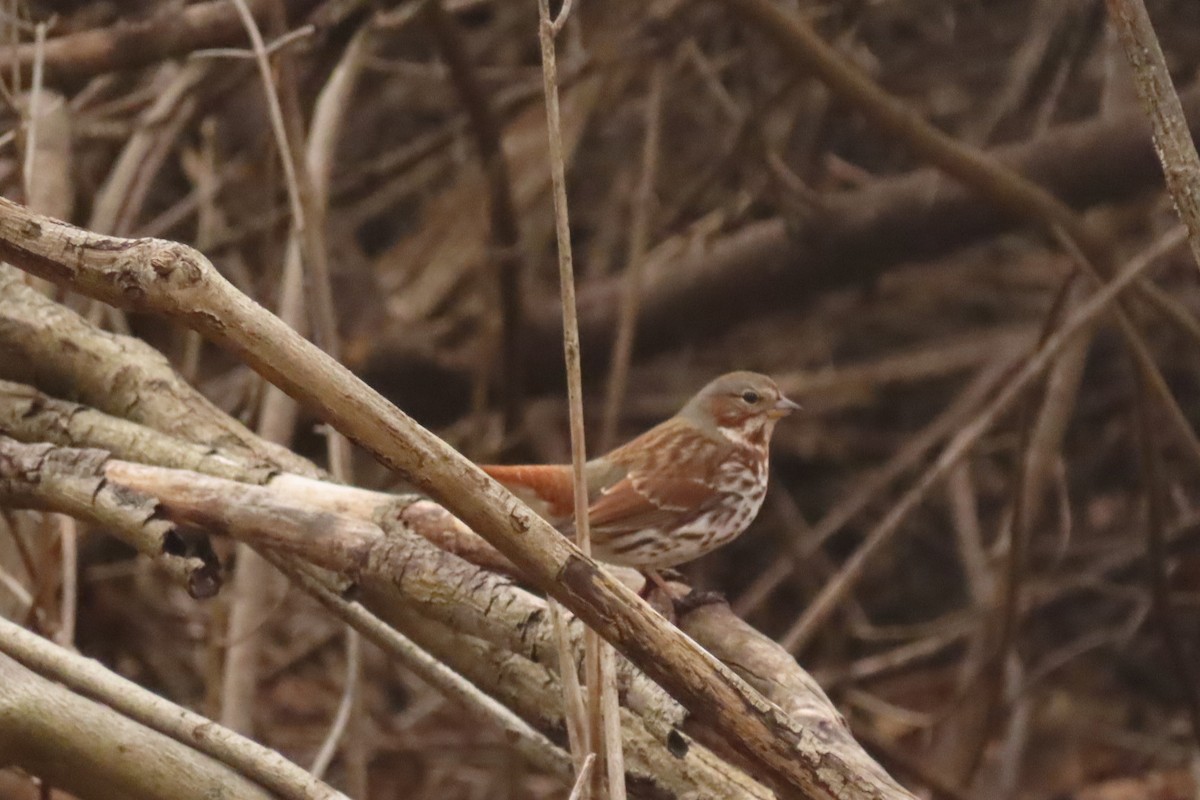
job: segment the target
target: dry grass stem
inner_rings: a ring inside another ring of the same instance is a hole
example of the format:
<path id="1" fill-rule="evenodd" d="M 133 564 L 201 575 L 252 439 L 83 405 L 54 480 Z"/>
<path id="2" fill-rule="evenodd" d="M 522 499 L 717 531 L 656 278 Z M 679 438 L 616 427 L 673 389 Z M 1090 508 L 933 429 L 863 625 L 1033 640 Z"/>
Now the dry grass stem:
<path id="1" fill-rule="evenodd" d="M 1171 80 L 1166 61 L 1143 0 L 1106 0 L 1110 16 L 1132 68 L 1136 90 L 1153 128 L 1155 144 L 1167 184 L 1179 216 L 1189 231 L 1189 244 L 1196 264 L 1200 268 L 1200 159 L 1177 93 Z"/>
<path id="2" fill-rule="evenodd" d="M 551 598 L 547 604 L 554 631 L 559 676 L 562 686 L 562 700 L 570 750 L 573 758 L 577 785 L 588 759 L 595 758 L 588 746 L 588 721 L 587 708 L 579 678 L 572 642 L 563 618 L 564 610 Z"/>
<path id="3" fill-rule="evenodd" d="M 595 763 L 595 753 L 588 753 L 582 765 L 579 769 L 574 784 L 568 797 L 568 800 L 582 800 L 586 795 L 587 789 Z"/>
<path id="4" fill-rule="evenodd" d="M 275 86 L 275 81 L 267 50 L 256 20 L 245 0 L 231 0 L 250 40 L 256 64 L 262 84 L 268 112 L 279 158 L 283 168 L 293 228 L 302 233 L 306 227 L 305 210 L 302 200 L 297 170 L 282 108 Z"/>
<path id="5" fill-rule="evenodd" d="M 24 161 L 22 173 L 24 181 L 26 198 L 34 197 L 33 183 L 35 179 L 34 167 L 38 144 L 37 140 L 39 123 L 42 112 L 41 103 L 42 99 L 44 55 L 46 34 L 46 24 L 40 23 L 36 26 L 35 43 L 35 52 L 32 84 L 30 88 Z"/>
<path id="6" fill-rule="evenodd" d="M 588 515 L 588 489 L 585 475 L 586 449 L 578 320 L 576 311 L 575 286 L 560 115 L 555 47 L 556 23 L 550 16 L 548 0 L 539 0 L 539 26 L 548 135 L 563 320 L 563 342 L 567 376 L 576 541 L 584 555 L 591 555 Z M 623 760 L 620 748 L 609 750 L 610 742 L 620 742 L 620 720 L 607 711 L 617 708 L 615 672 L 604 668 L 613 664 L 601 651 L 607 647 L 596 631 L 589 628 L 584 636 L 584 665 L 587 693 L 587 749 L 600 763 L 594 771 L 590 790 L 583 797 L 602 798 L 606 786 L 609 800 L 621 800 L 625 797 Z"/>
<path id="7" fill-rule="evenodd" d="M 59 629 L 56 633 L 55 639 L 57 643 L 65 647 L 73 647 L 75 639 L 78 610 L 79 580 L 78 557 L 78 528 L 74 518 L 64 515 L 51 515 L 50 517 L 58 531 L 58 537 L 61 554 L 62 588 L 61 592 Z"/>
<path id="8" fill-rule="evenodd" d="M 274 603 L 270 596 L 280 587 L 276 574 L 261 556 L 245 545 L 239 545 L 239 565 L 234 584 L 234 597 L 227 636 L 232 644 L 226 652 L 222 702 L 222 721 L 238 730 L 250 731 L 253 724 L 252 712 L 257 691 L 259 673 L 260 643 L 256 634 Z M 303 332 L 306 306 L 303 289 L 306 255 L 310 266 L 314 255 L 306 245 L 307 220 L 294 155 L 273 73 L 258 25 L 245 0 L 232 0 L 250 40 L 261 82 L 278 156 L 283 168 L 291 219 L 291 226 L 286 251 L 280 313 L 282 320 Z M 284 445 L 291 441 L 298 409 L 294 401 L 271 386 L 264 396 L 258 431 L 271 441 Z"/>

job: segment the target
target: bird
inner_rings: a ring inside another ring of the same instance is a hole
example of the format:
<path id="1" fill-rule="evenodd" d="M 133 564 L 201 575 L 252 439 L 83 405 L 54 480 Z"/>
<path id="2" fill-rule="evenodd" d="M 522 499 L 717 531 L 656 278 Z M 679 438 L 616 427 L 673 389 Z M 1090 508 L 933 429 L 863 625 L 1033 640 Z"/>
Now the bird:
<path id="1" fill-rule="evenodd" d="M 760 510 L 767 489 L 770 439 L 777 423 L 801 406 L 784 396 L 772 377 L 739 370 L 715 378 L 691 398 L 678 413 L 625 444 L 584 464 L 592 556 L 604 562 L 639 569 L 652 584 L 665 587 L 658 571 L 684 564 L 723 546 L 743 533 Z M 481 469 L 516 495 L 563 534 L 574 537 L 573 471 L 571 465 L 482 465 Z"/>

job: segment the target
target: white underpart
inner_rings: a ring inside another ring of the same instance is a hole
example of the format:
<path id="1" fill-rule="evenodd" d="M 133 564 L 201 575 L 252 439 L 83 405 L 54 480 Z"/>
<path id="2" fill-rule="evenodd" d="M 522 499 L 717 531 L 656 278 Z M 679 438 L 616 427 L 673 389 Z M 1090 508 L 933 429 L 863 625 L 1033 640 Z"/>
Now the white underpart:
<path id="1" fill-rule="evenodd" d="M 741 428 L 718 426 L 718 431 L 727 439 L 739 447 L 758 447 L 750 443 L 750 436 L 765 427 L 769 426 L 766 432 L 766 438 L 769 438 L 770 428 L 774 426 L 774 421 L 759 417 L 750 417 Z"/>

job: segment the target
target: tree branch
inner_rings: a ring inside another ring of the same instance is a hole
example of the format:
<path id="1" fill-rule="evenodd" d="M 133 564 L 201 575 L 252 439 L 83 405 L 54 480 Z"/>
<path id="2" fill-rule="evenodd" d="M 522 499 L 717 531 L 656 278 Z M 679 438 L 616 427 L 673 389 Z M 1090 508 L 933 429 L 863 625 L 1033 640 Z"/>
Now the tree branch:
<path id="1" fill-rule="evenodd" d="M 148 466 L 109 458 L 103 462 L 103 478 L 124 501 L 137 508 L 151 500 L 159 506 L 161 516 L 180 526 L 204 525 L 256 547 L 333 610 L 344 613 L 346 586 L 314 586 L 310 568 L 296 568 L 278 557 L 288 553 L 353 578 L 365 608 L 383 616 L 489 693 L 500 697 L 526 717 L 556 729 L 562 726 L 557 680 L 547 679 L 555 644 L 545 602 L 501 578 L 436 548 L 409 526 L 409 508 L 434 504 L 284 474 L 264 486 L 250 485 L 182 470 Z M 654 785 L 667 796 L 765 796 L 765 790 L 700 746 L 689 747 L 677 727 L 685 725 L 685 713 L 658 687 L 622 661 L 627 709 L 624 713 L 626 738 L 630 743 L 629 778 L 636 783 Z M 16 506 L 30 504 L 62 509 L 61 481 L 38 480 L 25 495 L 8 494 L 0 483 L 0 500 Z M 345 615 L 347 621 L 391 652 L 396 652 L 378 620 L 363 612 Z M 526 732 L 519 740 L 533 763 L 556 772 L 554 755 Z M 0 460 L 21 460 L 27 453 L 44 453 L 47 444 L 18 444 L 0 437 Z M 54 464 L 71 464 L 80 450 L 57 446 Z M 573 645 L 578 651 L 583 628 L 577 621 L 571 628 Z M 462 525 L 439 508 L 443 527 Z M 666 742 L 681 742 L 687 755 L 672 754 Z M 496 717 L 496 709 L 474 705 L 487 719 Z M 496 718 L 501 727 L 513 729 L 512 719 Z"/>
<path id="2" fill-rule="evenodd" d="M 47 85 L 72 85 L 107 72 L 139 68 L 201 49 L 245 44 L 246 36 L 234 6 L 226 0 L 209 0 L 177 9 L 168 7 L 135 22 L 122 20 L 109 27 L 82 31 L 48 39 L 44 46 L 44 79 Z M 35 43 L 16 45 L 9 56 L 26 81 L 37 56 Z M 287 0 L 288 9 L 295 17 L 303 16 L 319 5 L 319 0 Z M 264 0 L 257 0 L 252 4 L 255 16 L 264 17 L 271 3 Z"/>
<path id="3" fill-rule="evenodd" d="M 531 581 L 563 603 L 684 704 L 700 723 L 711 727 L 755 766 L 759 774 L 786 795 L 803 794 L 819 797 L 878 797 L 880 789 L 837 757 L 817 749 L 792 720 L 711 657 L 489 477 L 328 356 L 229 284 L 202 254 L 184 245 L 159 240 L 104 237 L 33 213 L 9 200 L 0 201 L 0 256 L 23 269 L 84 294 L 131 310 L 162 314 L 180 320 L 234 352 L 265 377 L 314 409 L 343 433 L 441 503 L 510 558 Z"/>
<path id="4" fill-rule="evenodd" d="M 270 800 L 279 796 L 190 747 L 147 727 L 96 701 L 83 697 L 0 653 L 0 767 L 15 766 L 81 798 L 107 798 L 117 796 L 131 800 L 159 800 L 164 797 L 192 800 L 234 795 L 247 800 Z"/>
<path id="5" fill-rule="evenodd" d="M 129 448 L 113 452 L 120 458 L 142 457 L 136 447 L 151 442 L 144 450 L 162 459 L 154 467 L 113 460 L 106 462 L 105 478 L 131 498 L 155 496 L 164 518 L 182 524 L 206 524 L 246 541 L 277 544 L 276 552 L 287 551 L 357 578 L 363 603 L 530 719 L 548 720 L 553 728 L 561 725 L 559 689 L 531 676 L 536 692 L 530 695 L 513 675 L 554 665 L 554 633 L 543 601 L 494 574 L 498 552 L 485 556 L 483 569 L 439 548 L 447 546 L 473 562 L 483 541 L 443 509 L 428 501 L 368 491 L 289 474 L 275 475 L 265 486 L 231 482 L 260 476 L 233 457 L 195 460 L 192 446 L 181 443 L 175 453 L 170 437 L 143 429 L 141 437 L 126 429 L 141 427 L 10 385 L 0 384 L 0 432 L 29 440 L 45 434 L 61 446 L 94 446 L 105 441 Z M 626 716 L 625 732 L 631 786 L 648 780 L 676 795 L 699 790 L 702 796 L 729 796 L 731 786 L 742 780 L 682 737 L 680 728 L 704 741 L 714 742 L 711 732 L 696 724 L 652 682 L 622 659 L 619 666 L 623 698 L 638 721 Z M 806 708 L 799 721 L 820 734 L 821 746 L 839 752 L 847 764 L 869 760 L 845 730 L 839 714 L 813 681 L 781 650 L 744 623 L 692 624 L 692 614 L 685 621 L 689 633 L 714 654 L 734 655 L 735 668 L 755 684 L 766 676 L 780 676 L 767 690 L 772 700 L 795 713 Z M 682 761 L 662 749 L 672 742 L 689 750 Z M 51 421 L 66 418 L 86 421 L 70 429 Z M 576 649 L 583 633 L 580 624 L 570 626 Z M 204 475 L 178 468 L 196 462 Z M 476 652 L 463 649 L 466 640 L 480 643 Z M 499 657 L 507 659 L 505 670 L 494 668 Z M 232 479 L 212 482 L 206 475 Z"/>
<path id="6" fill-rule="evenodd" d="M 320 782 L 276 752 L 220 726 L 201 716 L 161 698 L 136 684 L 111 672 L 96 662 L 52 644 L 8 620 L 0 618 L 0 652 L 29 668 L 80 693 L 96 698 L 131 718 L 223 763 L 282 797 L 292 800 L 349 800 L 343 794 Z"/>

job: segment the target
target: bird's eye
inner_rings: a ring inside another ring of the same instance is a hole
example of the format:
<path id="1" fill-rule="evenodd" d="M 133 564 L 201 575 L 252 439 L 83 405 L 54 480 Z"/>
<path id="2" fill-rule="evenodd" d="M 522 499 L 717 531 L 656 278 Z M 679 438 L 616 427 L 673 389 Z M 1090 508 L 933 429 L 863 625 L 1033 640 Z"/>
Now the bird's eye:
<path id="1" fill-rule="evenodd" d="M 758 403 L 760 399 L 760 395 L 756 392 L 752 390 L 748 390 L 742 393 L 741 398 L 744 402 L 750 405 L 754 405 Z"/>

